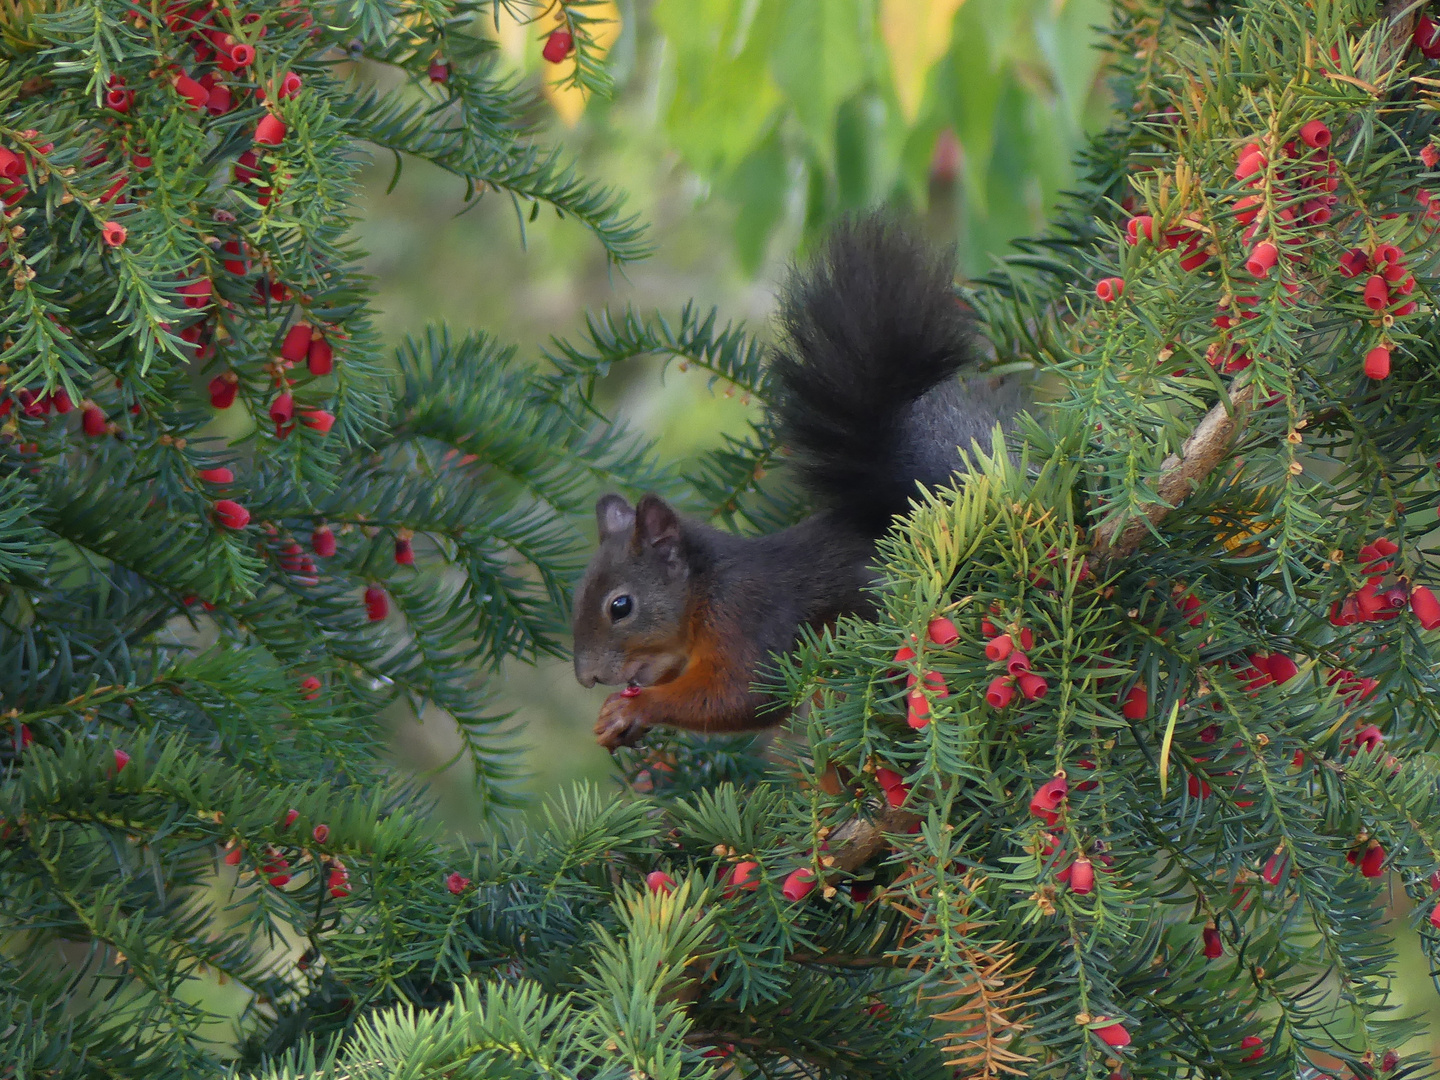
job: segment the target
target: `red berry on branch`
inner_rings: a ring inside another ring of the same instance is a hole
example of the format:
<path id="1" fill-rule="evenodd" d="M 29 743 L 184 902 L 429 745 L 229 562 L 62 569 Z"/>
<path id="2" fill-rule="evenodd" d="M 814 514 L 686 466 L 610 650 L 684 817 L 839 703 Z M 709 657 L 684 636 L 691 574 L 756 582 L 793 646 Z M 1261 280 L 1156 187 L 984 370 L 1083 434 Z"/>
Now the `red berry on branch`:
<path id="1" fill-rule="evenodd" d="M 884 793 L 889 806 L 896 808 L 903 806 L 909 797 L 911 788 L 903 782 L 886 788 Z"/>
<path id="2" fill-rule="evenodd" d="M 1092 1030 L 1095 1035 L 1108 1046 L 1115 1048 L 1122 1048 L 1129 1045 L 1131 1041 L 1131 1037 L 1124 1025 L 1119 1023 L 1112 1023 Z"/>
<path id="3" fill-rule="evenodd" d="M 920 690 L 916 689 L 909 692 L 907 696 L 907 723 L 912 729 L 919 730 L 927 726 L 930 720 L 930 708 L 928 700 Z"/>
<path id="4" fill-rule="evenodd" d="M 782 894 L 789 900 L 793 902 L 803 899 L 814 889 L 816 878 L 812 870 L 805 868 L 798 868 L 788 875 L 782 886 Z"/>
<path id="5" fill-rule="evenodd" d="M 1059 818 L 1059 809 L 1064 802 L 1068 791 L 1068 783 L 1064 777 L 1055 777 L 1038 788 L 1029 805 L 1030 814 L 1042 819 L 1048 824 L 1054 824 Z"/>
<path id="6" fill-rule="evenodd" d="M 1246 260 L 1247 271 L 1256 277 L 1264 277 L 1268 275 L 1269 270 L 1275 266 L 1278 259 L 1278 248 L 1271 242 L 1265 241 L 1255 245 Z"/>
<path id="7" fill-rule="evenodd" d="M 301 695 L 304 700 L 316 700 L 319 696 L 319 692 L 323 684 L 318 678 L 312 675 L 307 677 L 300 683 Z"/>
<path id="8" fill-rule="evenodd" d="M 1308 146 L 1318 149 L 1323 149 L 1329 146 L 1332 140 L 1331 130 L 1321 120 L 1312 120 L 1303 125 L 1300 130 L 1300 137 Z"/>
<path id="9" fill-rule="evenodd" d="M 1028 671 L 1018 675 L 1016 681 L 1020 691 L 1025 698 L 1031 700 L 1043 699 L 1048 694 L 1048 681 L 1040 675 Z"/>
<path id="10" fill-rule="evenodd" d="M 1378 878 L 1384 873 L 1385 849 L 1377 842 L 1371 840 L 1360 859 L 1360 869 L 1363 876 L 1367 878 Z"/>
<path id="11" fill-rule="evenodd" d="M 113 221 L 103 223 L 101 230 L 103 243 L 111 247 L 119 247 L 125 243 L 127 236 L 127 231 L 123 225 Z"/>
<path id="12" fill-rule="evenodd" d="M 255 179 L 259 176 L 259 160 L 256 152 L 247 150 L 237 157 L 234 167 L 234 178 L 237 183 L 245 183 Z"/>
<path id="13" fill-rule="evenodd" d="M 330 871 L 327 883 L 331 897 L 340 898 L 349 895 L 348 882 L 348 871 L 342 866 L 337 866 Z"/>
<path id="14" fill-rule="evenodd" d="M 877 767 L 875 773 L 876 781 L 885 792 L 892 788 L 903 784 L 903 777 L 897 771 L 884 767 Z"/>
<path id="15" fill-rule="evenodd" d="M 1151 215 L 1137 215 L 1129 219 L 1126 224 L 1127 240 L 1131 245 L 1137 244 L 1142 239 L 1154 240 L 1154 221 Z"/>
<path id="16" fill-rule="evenodd" d="M 1279 883 L 1285 875 L 1287 861 L 1282 852 L 1277 851 L 1271 854 L 1264 865 L 1262 872 L 1262 878 L 1267 884 L 1274 885 Z"/>
<path id="17" fill-rule="evenodd" d="M 98 406 L 88 403 L 82 411 L 82 429 L 86 435 L 94 437 L 105 434 L 108 427 L 104 412 Z"/>
<path id="18" fill-rule="evenodd" d="M 1430 923 L 1435 929 L 1440 929 L 1440 903 L 1437 903 L 1432 909 L 1429 918 Z"/>
<path id="19" fill-rule="evenodd" d="M 328 433 L 333 427 L 335 420 L 334 415 L 326 410 L 307 410 L 302 413 L 301 420 L 308 427 L 322 434 Z"/>
<path id="20" fill-rule="evenodd" d="M 271 402 L 268 412 L 270 419 L 276 424 L 277 430 L 292 422 L 294 411 L 293 395 L 287 390 L 283 390 Z"/>
<path id="21" fill-rule="evenodd" d="M 1148 690 L 1144 685 L 1138 684 L 1131 688 L 1123 701 L 1121 711 L 1126 718 L 1134 720 L 1144 719 L 1148 714 Z"/>
<path id="22" fill-rule="evenodd" d="M 214 505 L 213 509 L 217 523 L 226 528 L 237 530 L 244 528 L 249 522 L 250 515 L 247 509 L 232 500 L 219 500 Z"/>
<path id="23" fill-rule="evenodd" d="M 1254 1048 L 1253 1052 L 1245 1056 L 1243 1060 L 1249 1061 L 1258 1059 L 1263 1056 L 1264 1050 L 1263 1040 L 1257 1036 L 1245 1036 L 1241 1041 L 1241 1049 L 1245 1049 Z"/>
<path id="24" fill-rule="evenodd" d="M 1202 933 L 1204 944 L 1204 955 L 1211 960 L 1220 957 L 1223 952 L 1223 945 L 1220 933 L 1215 926 L 1207 926 Z"/>
<path id="25" fill-rule="evenodd" d="M 408 537 L 397 537 L 394 546 L 394 561 L 400 565 L 413 565 L 415 561 L 412 542 Z"/>
<path id="26" fill-rule="evenodd" d="M 1016 676 L 1030 670 L 1031 665 L 1026 654 L 1018 649 L 1010 653 L 1005 662 L 1008 675 Z"/>
<path id="27" fill-rule="evenodd" d="M 319 843 L 325 843 L 328 839 L 330 832 L 328 825 L 322 823 L 315 826 L 312 831 L 312 835 L 315 841 Z"/>
<path id="28" fill-rule="evenodd" d="M 184 305 L 189 308 L 200 309 L 207 307 L 211 303 L 213 290 L 211 282 L 206 278 L 180 287 L 179 292 L 182 296 Z"/>
<path id="29" fill-rule="evenodd" d="M 283 818 L 282 829 L 289 829 L 298 820 L 299 814 L 298 810 L 292 808 L 287 811 Z"/>
<path id="30" fill-rule="evenodd" d="M 1368 270 L 1370 265 L 1369 258 L 1365 252 L 1358 248 L 1354 248 L 1340 257 L 1339 262 L 1340 273 L 1343 277 L 1352 278 L 1356 277 Z"/>
<path id="31" fill-rule="evenodd" d="M 124 749 L 114 749 L 114 773 L 118 774 L 122 770 L 130 763 L 131 757 Z"/>
<path id="32" fill-rule="evenodd" d="M 311 538 L 311 549 L 318 555 L 322 557 L 329 557 L 334 555 L 336 550 L 336 539 L 332 530 L 327 526 L 322 525 L 313 532 Z"/>
<path id="33" fill-rule="evenodd" d="M 307 367 L 312 375 L 318 377 L 329 374 L 333 369 L 333 353 L 332 348 L 327 339 L 317 334 L 310 340 L 307 352 Z"/>
<path id="34" fill-rule="evenodd" d="M 1423 55 L 1430 59 L 1440 58 L 1440 26 L 1424 15 L 1420 15 L 1413 33 L 1413 41 Z"/>
<path id="35" fill-rule="evenodd" d="M 1384 346 L 1376 346 L 1367 353 L 1364 362 L 1364 372 L 1367 377 L 1373 380 L 1382 380 L 1388 378 L 1391 372 L 1391 350 Z"/>
<path id="36" fill-rule="evenodd" d="M 1430 169 L 1434 169 L 1440 161 L 1440 148 L 1438 148 L 1432 143 L 1427 143 L 1419 152 L 1420 159 L 1425 166 Z"/>
<path id="37" fill-rule="evenodd" d="M 574 45 L 572 34 L 565 30 L 555 30 L 549 34 L 542 51 L 543 58 L 549 63 L 559 63 L 573 52 Z"/>
<path id="38" fill-rule="evenodd" d="M 658 894 L 667 895 L 673 892 L 676 883 L 671 876 L 661 870 L 655 870 L 646 875 L 646 885 L 650 892 Z"/>
<path id="39" fill-rule="evenodd" d="M 1069 883 L 1070 890 L 1079 895 L 1086 895 L 1093 891 L 1095 879 L 1095 875 L 1092 862 L 1086 856 L 1079 856 L 1070 868 Z"/>
<path id="40" fill-rule="evenodd" d="M 212 115 L 219 116 L 228 113 L 233 107 L 233 94 L 230 88 L 224 83 L 216 83 L 209 88 L 205 105 L 207 111 Z"/>
<path id="41" fill-rule="evenodd" d="M 915 658 L 916 654 L 914 650 L 907 646 L 901 646 L 894 655 L 893 659 L 895 663 L 902 663 Z"/>
<path id="42" fill-rule="evenodd" d="M 172 80 L 172 84 L 178 93 L 189 102 L 193 109 L 201 110 L 206 107 L 209 97 L 209 90 L 194 79 L 184 74 L 178 74 Z"/>
<path id="43" fill-rule="evenodd" d="M 930 641 L 943 647 L 951 645 L 959 640 L 959 632 L 955 625 L 950 619 L 943 617 L 937 617 L 930 620 L 927 627 L 927 635 Z"/>
<path id="44" fill-rule="evenodd" d="M 228 272 L 238 275 L 243 275 L 249 273 L 248 249 L 243 241 L 233 240 L 225 242 L 221 251 L 228 257 L 223 260 L 223 264 Z"/>
<path id="45" fill-rule="evenodd" d="M 743 861 L 735 864 L 723 879 L 724 897 L 728 899 L 732 898 L 740 891 L 756 891 L 759 887 L 760 882 L 754 871 L 759 870 L 759 863 L 752 861 Z"/>
<path id="46" fill-rule="evenodd" d="M 991 639 L 986 645 L 985 650 L 987 659 L 993 662 L 1003 661 L 1009 656 L 1013 649 L 1013 643 L 1010 635 L 1004 634 Z"/>
<path id="47" fill-rule="evenodd" d="M 279 873 L 267 878 L 268 883 L 273 887 L 279 888 L 285 886 L 291 880 L 291 876 L 287 873 Z"/>
<path id="48" fill-rule="evenodd" d="M 1372 310 L 1379 311 L 1384 309 L 1389 303 L 1389 292 L 1387 284 L 1384 278 L 1377 274 L 1372 274 L 1367 280 L 1364 290 L 1364 303 Z"/>
<path id="49" fill-rule="evenodd" d="M 120 86 L 116 86 L 108 90 L 105 95 L 105 104 L 114 111 L 123 114 L 129 111 L 135 98 L 135 93 Z"/>
<path id="50" fill-rule="evenodd" d="M 1409 599 L 1411 609 L 1424 630 L 1440 629 L 1440 602 L 1428 587 L 1422 585 L 1412 588 Z"/>
<path id="51" fill-rule="evenodd" d="M 210 483 L 225 485 L 232 484 L 235 478 L 231 469 L 224 467 L 199 470 L 197 474 L 201 480 Z"/>
<path id="52" fill-rule="evenodd" d="M 1002 709 L 1008 706 L 1013 699 L 1015 692 L 1013 681 L 1010 677 L 1001 675 L 994 678 L 989 685 L 986 692 L 986 701 L 993 708 Z"/>
<path id="53" fill-rule="evenodd" d="M 255 50 L 253 46 L 247 43 L 241 42 L 230 46 L 228 53 L 229 66 L 225 70 L 233 70 L 250 65 L 255 60 Z"/>
<path id="54" fill-rule="evenodd" d="M 227 409 L 234 403 L 238 388 L 238 376 L 232 371 L 227 371 L 213 378 L 210 382 L 208 387 L 212 406 L 217 409 Z"/>
<path id="55" fill-rule="evenodd" d="M 382 621 L 388 616 L 389 610 L 388 595 L 380 585 L 371 585 L 365 590 L 364 599 L 369 621 Z"/>
<path id="56" fill-rule="evenodd" d="M 1123 295 L 1125 283 L 1122 277 L 1108 277 L 1096 283 L 1095 290 L 1097 296 L 1103 303 L 1110 303 Z"/>
<path id="57" fill-rule="evenodd" d="M 471 883 L 469 879 L 463 876 L 458 871 L 450 873 L 446 878 L 445 883 L 448 890 L 455 895 L 460 895 L 468 888 Z"/>
<path id="58" fill-rule="evenodd" d="M 450 69 L 448 64 L 442 60 L 437 58 L 430 63 L 427 74 L 430 81 L 435 84 L 443 84 L 449 81 Z"/>
<path id="59" fill-rule="evenodd" d="M 13 180 L 19 179 L 25 172 L 24 163 L 20 156 L 4 147 L 0 147 L 0 179 Z"/>
<path id="60" fill-rule="evenodd" d="M 277 95 L 282 100 L 291 99 L 298 95 L 303 85 L 301 77 L 292 72 L 286 72 L 281 80 Z"/>
<path id="61" fill-rule="evenodd" d="M 308 323 L 300 322 L 293 325 L 287 330 L 280 349 L 280 357 L 292 365 L 305 358 L 310 347 L 312 338 L 312 329 Z"/>
<path id="62" fill-rule="evenodd" d="M 1276 684 L 1282 684 L 1288 681 L 1298 673 L 1298 667 L 1292 658 L 1283 654 L 1272 654 L 1268 659 L 1268 671 Z"/>
<path id="63" fill-rule="evenodd" d="M 284 140 L 287 130 L 285 123 L 280 117 L 272 113 L 267 113 L 259 122 L 254 134 L 254 142 L 264 145 L 278 145 Z"/>
<path id="64" fill-rule="evenodd" d="M 237 846 L 229 850 L 223 857 L 223 862 L 227 865 L 232 866 L 236 866 L 242 861 L 243 855 L 243 849 Z"/>

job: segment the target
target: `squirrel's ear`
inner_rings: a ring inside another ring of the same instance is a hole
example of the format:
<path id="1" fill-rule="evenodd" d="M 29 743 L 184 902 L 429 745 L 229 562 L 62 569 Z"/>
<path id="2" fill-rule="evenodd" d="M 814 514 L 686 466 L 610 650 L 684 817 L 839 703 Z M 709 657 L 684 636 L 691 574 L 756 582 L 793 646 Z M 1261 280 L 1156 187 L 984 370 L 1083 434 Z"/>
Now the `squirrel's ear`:
<path id="1" fill-rule="evenodd" d="M 677 513 L 663 500 L 654 494 L 646 494 L 638 502 L 634 511 L 637 523 L 635 537 L 637 545 L 643 543 L 655 549 L 668 558 L 674 556 L 678 550 L 680 533 L 680 523 Z"/>
<path id="2" fill-rule="evenodd" d="M 602 540 L 621 534 L 628 535 L 633 528 L 636 520 L 636 511 L 621 495 L 611 493 L 601 497 L 596 503 L 596 513 L 599 535 Z"/>

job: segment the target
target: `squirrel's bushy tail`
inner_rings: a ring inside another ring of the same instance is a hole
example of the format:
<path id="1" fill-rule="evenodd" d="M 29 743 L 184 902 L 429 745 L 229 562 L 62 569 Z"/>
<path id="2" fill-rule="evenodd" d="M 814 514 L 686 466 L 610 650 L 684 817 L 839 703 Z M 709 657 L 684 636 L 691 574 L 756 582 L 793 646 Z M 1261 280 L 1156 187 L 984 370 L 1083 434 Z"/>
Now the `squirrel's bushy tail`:
<path id="1" fill-rule="evenodd" d="M 791 449 L 802 481 L 823 508 L 841 515 L 871 536 L 883 533 L 893 515 L 904 512 L 917 484 L 943 485 L 961 463 L 956 449 L 977 438 L 987 445 L 991 427 L 1007 410 L 983 388 L 959 384 L 956 376 L 976 359 L 974 322 L 953 291 L 953 250 L 940 251 L 881 213 L 841 222 L 806 269 L 793 273 L 781 295 L 778 315 L 781 338 L 771 365 L 778 391 L 775 412 L 784 444 Z"/>

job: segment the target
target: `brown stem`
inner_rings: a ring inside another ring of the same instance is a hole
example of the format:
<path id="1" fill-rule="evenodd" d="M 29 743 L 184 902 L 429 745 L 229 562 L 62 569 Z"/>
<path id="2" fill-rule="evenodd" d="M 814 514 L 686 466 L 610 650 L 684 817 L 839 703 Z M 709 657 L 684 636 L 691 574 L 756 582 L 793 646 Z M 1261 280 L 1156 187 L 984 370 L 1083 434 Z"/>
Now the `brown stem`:
<path id="1" fill-rule="evenodd" d="M 843 872 L 852 872 L 866 864 L 886 846 L 885 833 L 904 833 L 920 819 L 918 815 L 904 810 L 891 808 L 872 821 L 857 817 L 837 828 L 828 839 L 831 853 L 834 859 L 833 869 Z"/>

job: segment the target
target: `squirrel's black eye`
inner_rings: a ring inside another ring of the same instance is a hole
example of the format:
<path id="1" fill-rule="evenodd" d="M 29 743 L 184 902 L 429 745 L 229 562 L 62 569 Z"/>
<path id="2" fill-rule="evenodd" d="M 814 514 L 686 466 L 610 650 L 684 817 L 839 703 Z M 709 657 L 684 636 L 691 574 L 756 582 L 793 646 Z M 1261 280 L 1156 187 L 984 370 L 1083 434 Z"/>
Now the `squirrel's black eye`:
<path id="1" fill-rule="evenodd" d="M 618 621 L 626 617 L 632 612 L 634 605 L 632 597 L 628 595 L 621 595 L 616 597 L 610 602 L 609 610 L 612 621 Z"/>

